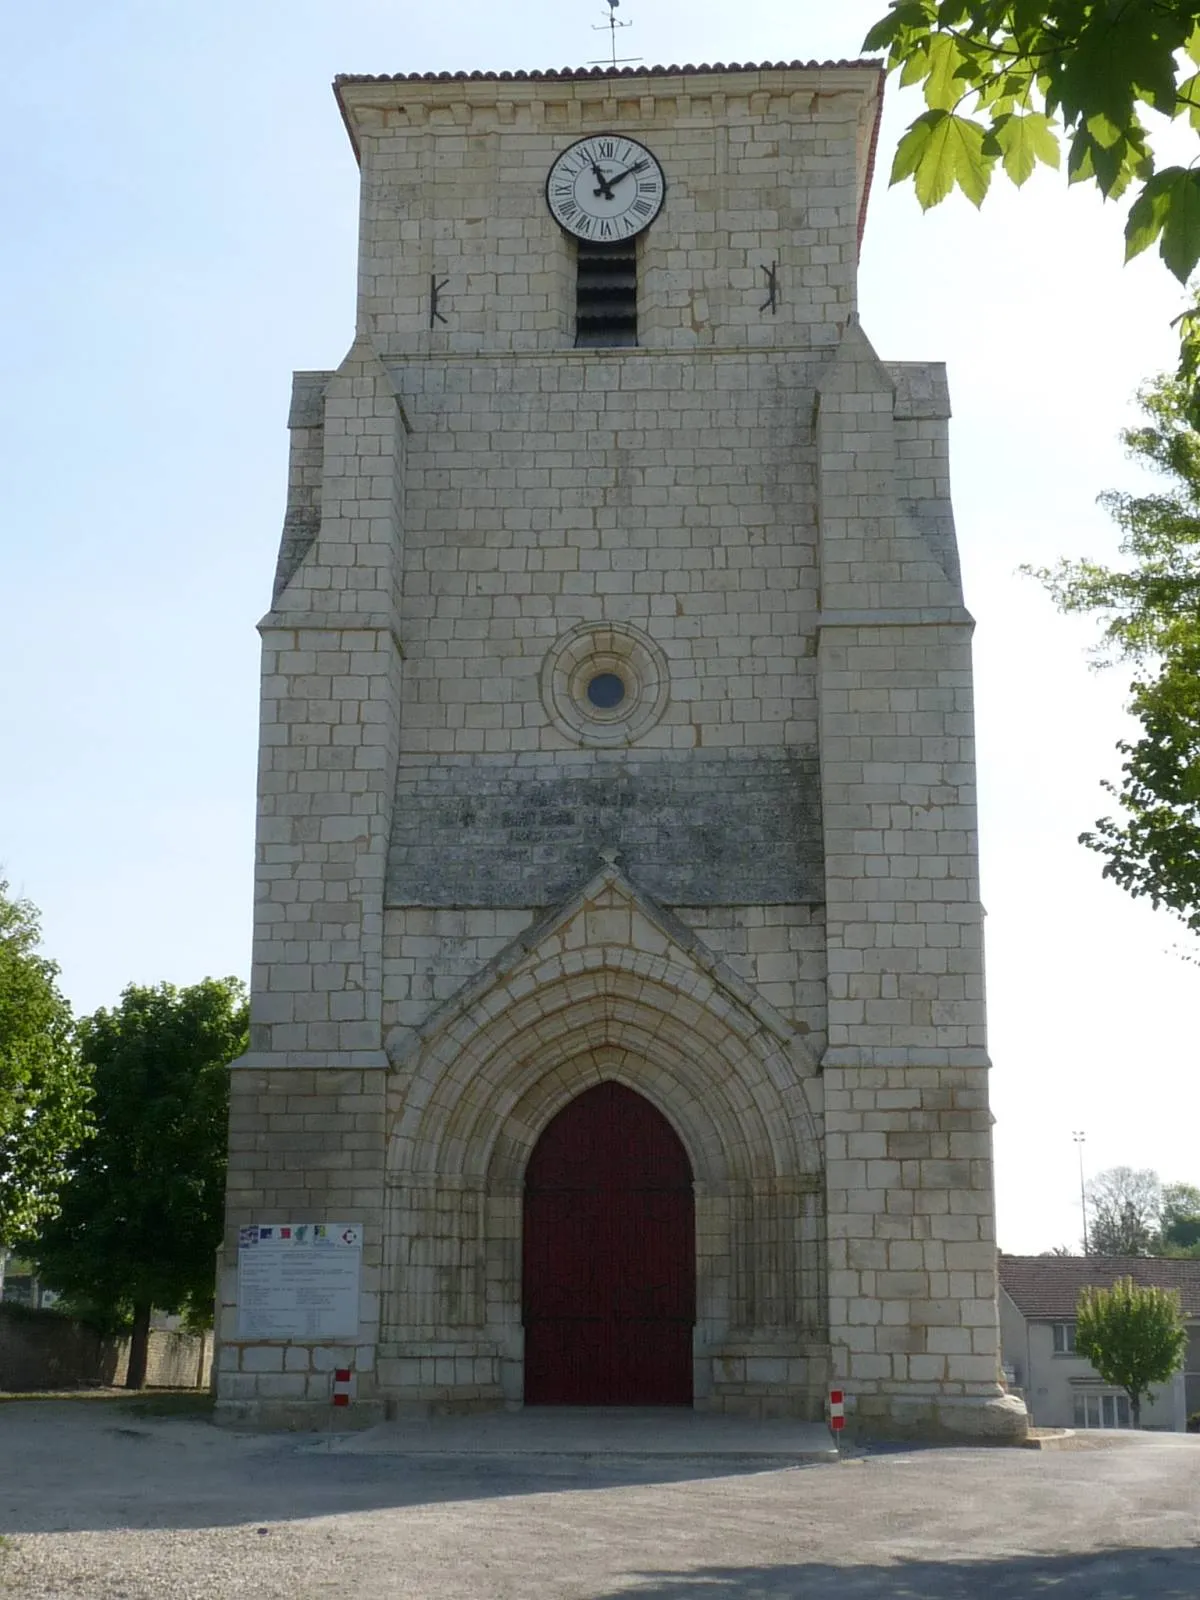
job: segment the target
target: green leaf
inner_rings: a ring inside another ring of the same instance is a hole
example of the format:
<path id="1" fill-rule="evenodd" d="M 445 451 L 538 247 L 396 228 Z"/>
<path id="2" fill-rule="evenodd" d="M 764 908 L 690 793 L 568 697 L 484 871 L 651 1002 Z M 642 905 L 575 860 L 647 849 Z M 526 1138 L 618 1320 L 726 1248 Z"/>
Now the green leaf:
<path id="1" fill-rule="evenodd" d="M 1091 179 L 1106 199 L 1118 199 L 1134 178 L 1146 178 L 1153 170 L 1152 157 L 1146 138 L 1145 130 L 1133 118 L 1112 144 L 1104 142 L 1112 134 L 1111 125 L 1102 119 L 1100 123 L 1105 139 L 1098 138 L 1088 125 L 1077 129 L 1068 153 L 1068 180 L 1071 184 Z"/>
<path id="2" fill-rule="evenodd" d="M 974 61 L 970 65 L 972 83 L 979 95 L 981 104 L 988 105 L 997 110 L 1032 109 L 1035 93 L 1039 88 L 1035 75 L 1026 63 L 1009 61 L 997 70 L 989 70 L 985 76 Z M 999 102 L 1012 101 L 1007 107 Z M 989 63 L 989 69 L 996 64 Z"/>
<path id="3" fill-rule="evenodd" d="M 865 38 L 862 48 L 866 50 L 881 50 L 894 44 L 899 34 L 906 29 L 927 30 L 935 21 L 935 9 L 932 0 L 894 0 L 887 14 L 873 26 Z"/>
<path id="4" fill-rule="evenodd" d="M 987 110 L 995 123 L 998 118 L 1014 114 L 1017 109 L 1017 99 L 1011 93 L 1007 93 L 1001 79 L 994 79 L 978 91 L 978 106 L 980 110 Z"/>
<path id="5" fill-rule="evenodd" d="M 1172 326 L 1179 329 L 1180 355 L 1176 376 L 1185 396 L 1184 413 L 1188 422 L 1193 429 L 1200 428 L 1200 342 L 1200 313 L 1194 308 L 1176 319 Z M 1200 860 L 1200 849 L 1197 855 Z"/>
<path id="6" fill-rule="evenodd" d="M 984 153 L 986 130 L 981 124 L 970 119 L 952 115 L 947 117 L 934 135 L 926 162 L 926 173 L 917 172 L 915 179 L 919 201 L 927 208 L 936 202 L 934 198 L 947 172 L 976 208 L 981 205 L 989 187 L 994 158 Z"/>
<path id="7" fill-rule="evenodd" d="M 917 118 L 899 143 L 891 175 L 892 185 L 912 175 L 918 200 L 923 209 L 929 209 L 941 202 L 957 184 L 976 207 L 980 205 L 987 192 L 994 157 L 985 151 L 986 130 L 981 124 L 937 108 Z"/>
<path id="8" fill-rule="evenodd" d="M 1009 115 L 995 118 L 992 133 L 1001 155 L 1005 172 L 1016 186 L 1020 187 L 1030 177 L 1038 161 L 1057 169 L 1060 158 L 1059 141 L 1048 118 L 1042 113 L 1035 112 L 1023 116 Z"/>
<path id="9" fill-rule="evenodd" d="M 1193 62 L 1200 66 L 1200 24 L 1196 24 L 1188 39 L 1185 48 L 1187 54 Z"/>
<path id="10" fill-rule="evenodd" d="M 1195 130 L 1200 130 L 1200 71 L 1184 80 L 1178 86 L 1176 106 L 1176 115 L 1187 114 L 1191 127 Z"/>
<path id="11" fill-rule="evenodd" d="M 926 103 L 932 109 L 953 110 L 969 89 L 958 75 L 964 64 L 964 58 L 955 38 L 949 34 L 935 34 L 930 41 L 928 55 L 928 68 L 924 89 Z"/>
<path id="12" fill-rule="evenodd" d="M 907 56 L 900 74 L 900 87 L 908 87 L 918 82 L 929 72 L 929 51 L 927 45 L 922 45 Z"/>
<path id="13" fill-rule="evenodd" d="M 1162 232 L 1160 256 L 1180 282 L 1186 283 L 1200 258 L 1200 171 L 1175 169 L 1179 174 L 1169 189 L 1169 204 Z"/>
<path id="14" fill-rule="evenodd" d="M 1135 3 L 1095 3 L 1079 8 L 1079 16 L 1066 30 L 1066 43 L 1054 68 L 1055 88 L 1068 123 L 1104 112 L 1119 129 L 1125 130 L 1138 99 L 1153 105 L 1167 115 L 1173 114 L 1176 76 L 1175 53 L 1185 45 L 1190 30 L 1183 17 L 1184 6 Z"/>
<path id="15" fill-rule="evenodd" d="M 1177 278 L 1186 283 L 1200 258 L 1200 172 L 1175 166 L 1164 169 L 1148 178 L 1141 193 L 1131 209 L 1126 228 L 1126 261 L 1130 260 L 1161 236 L 1160 256 Z"/>
<path id="16" fill-rule="evenodd" d="M 1085 126 L 1094 143 L 1103 149 L 1109 150 L 1117 146 L 1124 136 L 1125 130 L 1122 126 L 1118 126 L 1105 112 L 1099 111 L 1085 118 Z"/>
<path id="17" fill-rule="evenodd" d="M 1130 210 L 1125 229 L 1126 246 L 1125 261 L 1129 261 L 1149 247 L 1162 233 L 1170 207 L 1170 184 L 1181 169 L 1171 168 L 1155 175 L 1148 180 Z"/>
<path id="18" fill-rule="evenodd" d="M 1067 167 L 1068 183 L 1073 184 L 1095 179 L 1095 171 L 1092 158 L 1092 142 L 1085 129 L 1079 129 L 1074 135 L 1068 150 Z"/>
<path id="19" fill-rule="evenodd" d="M 884 50 L 890 47 L 901 25 L 895 14 L 889 14 L 874 24 L 864 39 L 860 48 L 864 51 L 875 51 Z"/>
<path id="20" fill-rule="evenodd" d="M 914 120 L 901 138 L 898 144 L 889 181 L 893 186 L 908 177 L 914 176 L 928 152 L 934 123 L 946 114 L 926 112 Z"/>

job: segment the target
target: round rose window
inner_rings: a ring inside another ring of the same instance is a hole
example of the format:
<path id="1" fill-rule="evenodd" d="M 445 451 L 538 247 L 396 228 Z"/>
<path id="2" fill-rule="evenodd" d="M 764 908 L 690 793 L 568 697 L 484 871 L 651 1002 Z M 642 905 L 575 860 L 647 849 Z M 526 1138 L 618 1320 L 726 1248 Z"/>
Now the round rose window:
<path id="1" fill-rule="evenodd" d="M 554 644 L 543 665 L 541 684 L 543 702 L 554 725 L 572 742 L 587 745 L 629 744 L 648 732 L 661 718 L 668 700 L 667 660 L 657 643 L 627 623 L 587 624 L 578 625 Z"/>

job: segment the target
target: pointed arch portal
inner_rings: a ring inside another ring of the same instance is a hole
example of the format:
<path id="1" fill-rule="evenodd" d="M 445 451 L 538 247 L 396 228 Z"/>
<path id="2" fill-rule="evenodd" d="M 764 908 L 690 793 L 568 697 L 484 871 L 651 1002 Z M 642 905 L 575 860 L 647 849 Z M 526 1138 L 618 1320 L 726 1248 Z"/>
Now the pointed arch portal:
<path id="1" fill-rule="evenodd" d="M 395 1392 L 420 1404 L 678 1403 L 747 1411 L 767 1399 L 804 1409 L 825 1380 L 826 1334 L 824 1191 L 814 1062 L 785 1019 L 609 868 L 554 919 L 518 940 L 418 1030 L 392 1038 L 388 1204 L 382 1283 L 382 1371 Z M 616 1138 L 621 1107 L 636 1126 L 656 1128 L 661 1159 L 655 1182 L 643 1183 L 620 1164 L 645 1146 Z M 559 1136 L 587 1166 L 587 1185 L 541 1183 Z M 588 1293 L 602 1296 L 591 1318 L 570 1315 Z M 683 1173 L 677 1188 L 662 1186 L 663 1172 Z M 621 1224 L 632 1242 L 626 1251 L 614 1231 Z"/>
<path id="2" fill-rule="evenodd" d="M 524 1190 L 522 1301 L 525 1330 L 525 1399 L 527 1404 L 596 1405 L 691 1405 L 693 1389 L 692 1333 L 695 1320 L 695 1225 L 691 1166 L 683 1144 L 664 1116 L 648 1100 L 616 1081 L 605 1081 L 576 1096 L 544 1129 L 528 1161 Z"/>

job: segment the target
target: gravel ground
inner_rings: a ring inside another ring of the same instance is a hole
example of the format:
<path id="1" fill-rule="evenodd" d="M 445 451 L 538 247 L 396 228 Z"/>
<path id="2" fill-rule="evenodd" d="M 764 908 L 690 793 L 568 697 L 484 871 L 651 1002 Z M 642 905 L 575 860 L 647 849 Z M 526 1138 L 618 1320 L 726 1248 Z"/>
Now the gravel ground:
<path id="1" fill-rule="evenodd" d="M 1031 1600 L 1196 1600 L 1200 1595 L 1200 1437 L 1090 1435 L 1079 1449 L 1044 1451 L 882 1449 L 841 1463 L 769 1470 L 721 1461 L 333 1456 L 309 1436 L 235 1436 L 197 1420 L 144 1417 L 109 1402 L 0 1405 L 0 1594 L 69 1600 L 315 1600 L 336 1595 L 361 1600 L 681 1600 L 690 1595 L 730 1600 Z"/>

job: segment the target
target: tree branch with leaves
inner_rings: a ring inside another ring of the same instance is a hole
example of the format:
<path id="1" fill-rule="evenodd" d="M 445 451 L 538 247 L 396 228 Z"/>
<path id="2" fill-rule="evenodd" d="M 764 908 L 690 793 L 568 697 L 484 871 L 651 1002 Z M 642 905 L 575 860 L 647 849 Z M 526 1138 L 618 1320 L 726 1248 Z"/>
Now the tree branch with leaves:
<path id="1" fill-rule="evenodd" d="M 922 207 L 933 207 L 958 187 L 976 207 L 984 201 L 997 167 L 1020 187 L 1040 164 L 1058 169 L 1065 143 L 1068 182 L 1093 184 L 1106 199 L 1132 198 L 1125 231 L 1126 261 L 1158 242 L 1160 258 L 1183 285 L 1200 260 L 1200 151 L 1189 166 L 1163 160 L 1160 135 L 1167 122 L 1185 120 L 1200 132 L 1200 0 L 1062 0 L 1051 8 L 1024 0 L 895 0 L 869 33 L 863 48 L 887 51 L 887 67 L 906 85 L 922 85 L 927 109 L 913 120 L 898 145 L 891 174 L 892 184 L 911 179 Z M 1181 341 L 1179 376 L 1187 387 L 1189 413 L 1200 422 L 1200 314 L 1194 306 L 1176 319 Z"/>
<path id="2" fill-rule="evenodd" d="M 215 1251 L 221 1237 L 227 1138 L 228 1064 L 246 1050 L 247 1004 L 243 985 L 231 979 L 207 979 L 190 987 L 129 985 L 115 1009 L 101 1009 L 79 1023 L 81 1054 L 94 1073 L 94 1134 L 75 1154 L 58 1215 L 45 1224 L 31 1250 L 44 1281 L 76 1303 L 113 1320 L 130 1318 L 133 1327 L 127 1387 L 139 1389 L 144 1381 L 151 1311 L 186 1312 L 201 1323 L 212 1310 Z"/>
<path id="3" fill-rule="evenodd" d="M 37 910 L 29 901 L 10 897 L 7 884 L 0 880 L 0 1255 L 25 1239 L 41 1221 L 54 1213 L 68 1173 L 69 1153 L 83 1144 L 89 1132 L 90 1075 L 75 1046 L 70 1006 L 57 987 L 58 967 L 40 952 L 41 931 Z"/>
<path id="4" fill-rule="evenodd" d="M 1100 497 L 1120 528 L 1124 567 L 1111 567 L 1089 560 L 1061 561 L 1052 568 L 1022 569 L 1040 580 L 1064 614 L 1096 614 L 1103 622 L 1097 662 L 1131 661 L 1139 671 L 1130 688 L 1129 710 L 1141 725 L 1140 738 L 1117 745 L 1124 759 L 1120 784 L 1103 784 L 1117 802 L 1120 814 L 1099 819 L 1079 840 L 1105 859 L 1103 873 L 1135 897 L 1144 897 L 1178 915 L 1193 932 L 1200 932 L 1200 434 L 1191 426 L 1188 390 L 1178 379 L 1159 378 L 1138 395 L 1146 421 L 1121 435 L 1131 457 L 1160 477 L 1162 488 L 1145 496 L 1113 491 Z"/>

